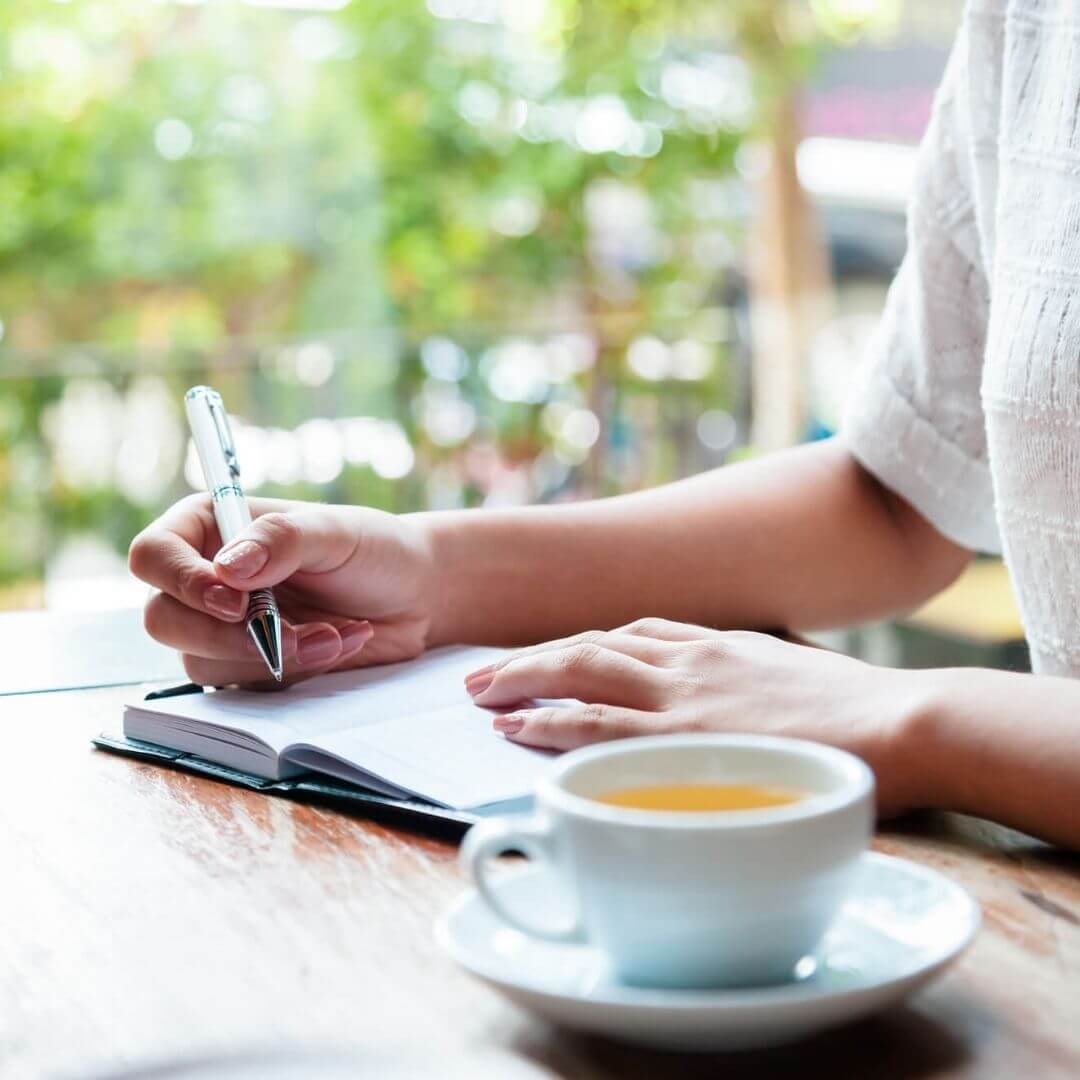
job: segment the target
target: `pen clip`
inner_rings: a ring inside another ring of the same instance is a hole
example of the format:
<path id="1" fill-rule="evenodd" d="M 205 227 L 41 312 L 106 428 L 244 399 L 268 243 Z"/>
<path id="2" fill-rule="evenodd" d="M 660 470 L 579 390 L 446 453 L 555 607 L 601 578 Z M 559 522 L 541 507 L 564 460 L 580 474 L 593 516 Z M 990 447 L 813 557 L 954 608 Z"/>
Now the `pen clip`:
<path id="1" fill-rule="evenodd" d="M 237 480 L 240 476 L 240 469 L 228 417 L 221 398 L 217 393 L 210 393 L 206 399 L 208 408 L 214 423 L 226 464 L 232 477 Z"/>

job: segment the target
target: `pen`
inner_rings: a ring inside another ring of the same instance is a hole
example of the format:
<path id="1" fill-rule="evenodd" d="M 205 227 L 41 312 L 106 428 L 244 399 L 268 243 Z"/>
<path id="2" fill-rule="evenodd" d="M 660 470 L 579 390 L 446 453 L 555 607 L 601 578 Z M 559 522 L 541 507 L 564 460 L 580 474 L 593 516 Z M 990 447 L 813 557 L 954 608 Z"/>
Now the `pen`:
<path id="1" fill-rule="evenodd" d="M 186 412 L 223 545 L 227 545 L 252 522 L 251 514 L 240 484 L 240 470 L 227 414 L 220 395 L 209 386 L 196 386 L 187 391 L 185 398 Z M 275 597 L 270 588 L 251 591 L 246 618 L 247 628 L 269 670 L 279 683 L 282 679 L 281 634 L 280 617 Z"/>

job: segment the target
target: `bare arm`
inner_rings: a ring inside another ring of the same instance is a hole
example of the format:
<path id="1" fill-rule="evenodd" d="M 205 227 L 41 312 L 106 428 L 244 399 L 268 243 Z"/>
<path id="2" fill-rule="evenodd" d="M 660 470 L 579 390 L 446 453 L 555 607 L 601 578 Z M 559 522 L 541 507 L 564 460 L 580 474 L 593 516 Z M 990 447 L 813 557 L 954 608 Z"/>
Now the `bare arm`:
<path id="1" fill-rule="evenodd" d="M 683 731 L 752 732 L 805 738 L 850 749 L 869 763 L 875 772 L 879 810 L 885 817 L 920 807 L 954 810 L 982 816 L 1080 850 L 1080 681 L 979 669 L 908 670 L 877 667 L 850 657 L 747 631 L 719 631 L 648 618 L 612 632 L 593 632 L 524 649 L 471 676 L 467 684 L 477 703 L 497 711 L 494 725 L 513 741 L 566 750 L 603 739 Z M 533 699 L 576 698 L 581 704 L 535 705 Z"/>
<path id="2" fill-rule="evenodd" d="M 1080 851 L 1080 682 L 1071 679 L 978 669 L 947 669 L 901 673 L 917 690 L 900 742 L 912 791 L 911 805 L 951 809 L 986 817 Z"/>
<path id="3" fill-rule="evenodd" d="M 420 515 L 433 539 L 438 595 L 429 641 L 520 643 L 565 635 L 590 627 L 611 627 L 646 614 L 716 627 L 807 628 L 844 624 L 911 609 L 948 584 L 970 559 L 970 553 L 942 537 L 920 515 L 861 468 L 837 439 L 721 469 L 656 489 L 610 499 L 561 506 Z"/>
<path id="4" fill-rule="evenodd" d="M 494 721 L 510 739 L 564 748 L 603 738 L 676 730 L 772 731 L 846 746 L 873 764 L 885 814 L 920 805 L 971 811 L 1080 849 L 1080 736 L 1080 681 L 987 671 L 898 671 L 754 633 L 701 629 L 705 626 L 804 627 L 866 618 L 913 606 L 951 580 L 969 558 L 859 468 L 838 441 L 809 447 L 633 496 L 564 507 L 394 517 L 364 508 L 255 501 L 256 520 L 243 538 L 221 551 L 207 498 L 185 499 L 134 541 L 132 569 L 160 590 L 147 602 L 146 623 L 153 636 L 181 651 L 191 678 L 210 685 L 257 681 L 266 675 L 243 630 L 242 615 L 250 589 L 277 585 L 288 622 L 287 671 L 290 681 L 331 669 L 404 659 L 441 640 L 535 641 L 590 629 L 580 640 L 545 644 L 470 679 L 469 688 L 485 706 L 516 709 Z M 628 665 L 614 655 L 644 637 L 659 662 Z M 578 698 L 582 706 L 521 711 L 517 703 L 530 698 Z M 596 631 L 645 616 L 664 616 L 677 622 L 647 619 L 612 635 Z"/>

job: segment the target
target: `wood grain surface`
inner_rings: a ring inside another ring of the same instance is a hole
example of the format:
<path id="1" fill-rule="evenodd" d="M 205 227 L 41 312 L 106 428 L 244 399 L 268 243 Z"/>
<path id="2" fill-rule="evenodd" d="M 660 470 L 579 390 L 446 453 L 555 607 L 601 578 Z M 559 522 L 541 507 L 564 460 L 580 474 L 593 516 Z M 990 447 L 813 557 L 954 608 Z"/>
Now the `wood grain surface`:
<path id="1" fill-rule="evenodd" d="M 949 815 L 932 815 L 881 831 L 876 847 L 936 867 L 965 884 L 982 904 L 985 925 L 973 949 L 942 981 L 901 1009 L 781 1050 L 724 1056 L 659 1054 L 559 1032 L 516 1009 L 454 967 L 432 942 L 432 920 L 464 887 L 452 845 L 328 810 L 276 799 L 92 750 L 90 735 L 119 727 L 121 704 L 133 691 L 110 689 L 0 698 L 4 766 L 0 786 L 0 1077 L 81 1076 L 174 1056 L 283 1045 L 342 1047 L 373 1059 L 419 1061 L 430 1076 L 522 1077 L 651 1077 L 798 1078 L 997 1077 L 1030 1080 L 1080 1076 L 1080 859 L 987 824 Z"/>

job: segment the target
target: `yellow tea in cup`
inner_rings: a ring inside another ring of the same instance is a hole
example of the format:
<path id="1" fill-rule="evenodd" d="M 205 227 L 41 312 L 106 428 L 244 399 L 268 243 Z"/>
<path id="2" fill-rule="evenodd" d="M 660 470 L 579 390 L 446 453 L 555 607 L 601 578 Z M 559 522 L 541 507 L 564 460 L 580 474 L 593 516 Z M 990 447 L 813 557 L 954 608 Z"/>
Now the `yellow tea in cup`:
<path id="1" fill-rule="evenodd" d="M 804 797 L 803 793 L 754 784 L 679 783 L 668 783 L 616 789 L 593 797 L 597 802 L 618 807 L 654 811 L 698 812 L 749 810 L 788 805 Z"/>

